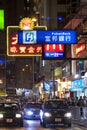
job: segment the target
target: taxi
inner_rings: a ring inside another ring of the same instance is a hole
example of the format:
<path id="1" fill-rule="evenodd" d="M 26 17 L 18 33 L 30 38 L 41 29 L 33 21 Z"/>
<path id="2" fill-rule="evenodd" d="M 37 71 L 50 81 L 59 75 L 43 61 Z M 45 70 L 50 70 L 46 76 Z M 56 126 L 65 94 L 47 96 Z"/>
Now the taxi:
<path id="1" fill-rule="evenodd" d="M 48 126 L 46 125 L 51 125 L 55 126 L 62 125 L 66 126 L 71 127 L 72 117 L 72 115 L 68 105 L 65 101 L 66 100 L 56 99 L 50 99 L 46 101 L 45 101 L 42 105 L 40 112 L 40 122 L 41 126 L 46 127 Z"/>
<path id="2" fill-rule="evenodd" d="M 21 108 L 18 102 L 13 101 L 9 100 L 4 100 L 6 101 L 1 101 L 0 104 L 0 126 L 7 125 L 7 126 L 10 125 L 15 126 L 16 125 L 22 127 L 23 127 L 23 116 Z"/>

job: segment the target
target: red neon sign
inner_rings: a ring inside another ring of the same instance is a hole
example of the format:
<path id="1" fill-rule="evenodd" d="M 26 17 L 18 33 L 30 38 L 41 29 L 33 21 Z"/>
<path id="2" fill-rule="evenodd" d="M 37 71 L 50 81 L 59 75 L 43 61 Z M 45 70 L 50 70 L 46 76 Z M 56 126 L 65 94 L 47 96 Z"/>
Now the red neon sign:
<path id="1" fill-rule="evenodd" d="M 44 47 L 44 52 L 64 52 L 64 44 L 45 44 Z"/>
<path id="2" fill-rule="evenodd" d="M 25 44 L 19 45 L 18 42 L 18 35 L 16 30 L 16 32 L 12 31 L 13 32 L 9 34 L 7 41 L 7 55 L 10 56 L 14 55 L 15 56 L 41 56 L 42 54 L 42 46 L 38 44 L 28 45 L 23 45 Z M 13 30 L 14 30 L 14 28 L 10 28 Z"/>
<path id="3" fill-rule="evenodd" d="M 77 55 L 82 52 L 85 51 L 86 47 L 84 43 L 81 44 L 76 47 L 76 52 L 75 50 L 76 54 Z"/>

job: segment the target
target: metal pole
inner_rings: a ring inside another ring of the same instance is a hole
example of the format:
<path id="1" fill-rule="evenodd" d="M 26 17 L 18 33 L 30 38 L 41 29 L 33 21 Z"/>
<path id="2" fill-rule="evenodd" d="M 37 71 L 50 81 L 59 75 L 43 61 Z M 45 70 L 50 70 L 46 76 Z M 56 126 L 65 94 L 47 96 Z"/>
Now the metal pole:
<path id="1" fill-rule="evenodd" d="M 34 57 L 32 57 L 32 62 L 33 74 L 33 89 L 34 87 L 34 83 L 35 85 L 34 80 Z"/>
<path id="2" fill-rule="evenodd" d="M 53 86 L 53 98 L 55 98 L 55 74 L 54 69 L 55 71 L 55 66 L 54 65 L 56 64 L 52 63 L 52 60 L 51 62 L 51 68 L 52 74 Z"/>
<path id="3" fill-rule="evenodd" d="M 54 66 L 53 68 L 53 85 L 54 97 L 55 99 L 55 77 Z"/>

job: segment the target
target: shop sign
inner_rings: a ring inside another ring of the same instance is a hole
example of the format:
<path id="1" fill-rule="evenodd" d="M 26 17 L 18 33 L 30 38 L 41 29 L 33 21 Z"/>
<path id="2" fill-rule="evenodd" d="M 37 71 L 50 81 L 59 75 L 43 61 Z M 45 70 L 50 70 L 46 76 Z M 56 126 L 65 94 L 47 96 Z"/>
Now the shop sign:
<path id="1" fill-rule="evenodd" d="M 45 91 L 49 91 L 49 92 L 54 90 L 54 86 L 55 87 L 55 91 L 57 91 L 58 87 L 58 82 L 56 81 L 45 81 L 44 83 L 43 90 Z"/>
<path id="2" fill-rule="evenodd" d="M 84 90 L 84 86 L 83 79 L 80 79 L 72 81 L 72 88 L 71 86 L 70 91 L 83 91 Z"/>
<path id="3" fill-rule="evenodd" d="M 42 55 L 43 59 L 50 59 L 61 58 L 65 58 L 65 48 L 64 44 L 44 44 L 43 47 Z"/>
<path id="4" fill-rule="evenodd" d="M 8 26 L 7 29 L 7 55 L 10 56 L 41 56 L 42 54 L 42 46 L 39 44 L 35 44 L 31 45 L 33 44 L 29 45 L 19 45 L 18 42 L 18 36 L 17 31 L 18 33 L 19 27 L 17 26 Z"/>
<path id="5" fill-rule="evenodd" d="M 25 44 L 30 44 L 32 37 L 35 38 L 32 40 L 36 42 L 33 43 L 37 44 L 35 43 L 40 44 L 76 44 L 77 40 L 76 35 L 76 31 L 74 30 L 37 30 L 32 32 L 31 30 L 27 31 L 27 30 L 22 31 L 22 30 L 18 32 L 18 42 L 19 44 L 23 44 L 27 43 Z M 29 34 L 33 33 L 33 36 Z"/>
<path id="6" fill-rule="evenodd" d="M 81 44 L 76 47 L 76 55 L 77 55 L 82 52 L 86 49 L 86 47 L 84 43 Z"/>

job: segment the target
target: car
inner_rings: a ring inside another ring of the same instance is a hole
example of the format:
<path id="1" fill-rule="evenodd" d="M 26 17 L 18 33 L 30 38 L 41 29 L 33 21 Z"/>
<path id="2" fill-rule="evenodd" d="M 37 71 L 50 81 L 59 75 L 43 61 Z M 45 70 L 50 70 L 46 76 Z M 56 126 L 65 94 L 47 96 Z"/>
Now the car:
<path id="1" fill-rule="evenodd" d="M 40 114 L 40 124 L 41 126 L 46 128 L 48 124 L 49 125 L 56 126 L 61 125 L 71 127 L 72 119 L 72 115 L 68 105 L 66 101 L 65 103 L 65 100 L 59 99 L 51 99 L 44 101 L 44 102 L 41 107 Z"/>
<path id="2" fill-rule="evenodd" d="M 38 120 L 40 118 L 40 114 L 41 104 L 40 102 L 28 102 L 24 107 L 24 119 L 34 120 Z"/>
<path id="3" fill-rule="evenodd" d="M 23 127 L 23 114 L 21 108 L 21 107 L 18 102 L 13 101 L 9 100 L 10 101 L 6 100 L 5 101 L 1 101 L 0 104 L 0 126 L 6 125 L 10 125 L 14 126 L 12 125 L 16 126 Z"/>

